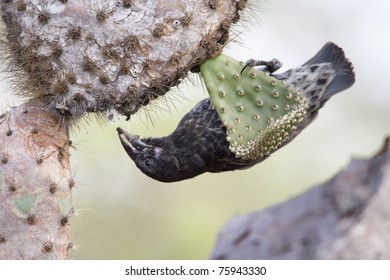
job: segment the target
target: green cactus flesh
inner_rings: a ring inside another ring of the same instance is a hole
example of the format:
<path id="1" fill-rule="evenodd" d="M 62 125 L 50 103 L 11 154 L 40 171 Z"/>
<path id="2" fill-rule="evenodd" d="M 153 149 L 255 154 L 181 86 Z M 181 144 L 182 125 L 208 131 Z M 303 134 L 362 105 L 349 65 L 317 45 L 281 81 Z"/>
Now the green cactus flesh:
<path id="1" fill-rule="evenodd" d="M 213 105 L 226 129 L 229 148 L 238 158 L 247 159 L 257 159 L 268 155 L 279 148 L 286 142 L 297 127 L 303 120 L 308 108 L 307 100 L 300 91 L 283 81 L 273 78 L 269 73 L 248 67 L 239 75 L 245 64 L 223 54 L 207 61 L 201 65 L 200 70 Z"/>
<path id="2" fill-rule="evenodd" d="M 23 216 L 25 216 L 32 212 L 38 200 L 39 196 L 40 195 L 36 195 L 22 194 L 20 197 L 14 200 L 14 207 L 15 205 L 14 211 L 15 209 L 17 213 Z"/>
<path id="3" fill-rule="evenodd" d="M 70 214 L 68 213 L 71 213 L 73 208 L 72 203 L 71 197 L 72 196 L 68 195 L 64 197 L 62 197 L 60 198 L 59 203 L 60 207 L 60 211 L 63 216 L 66 216 Z"/>

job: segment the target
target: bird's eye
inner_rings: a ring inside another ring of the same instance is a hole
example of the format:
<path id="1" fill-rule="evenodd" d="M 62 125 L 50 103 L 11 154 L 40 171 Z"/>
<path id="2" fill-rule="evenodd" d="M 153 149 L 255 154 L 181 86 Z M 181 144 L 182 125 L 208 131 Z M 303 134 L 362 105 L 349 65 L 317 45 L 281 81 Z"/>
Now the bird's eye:
<path id="1" fill-rule="evenodd" d="M 144 165 L 148 167 L 151 165 L 151 161 L 149 160 L 145 160 Z"/>

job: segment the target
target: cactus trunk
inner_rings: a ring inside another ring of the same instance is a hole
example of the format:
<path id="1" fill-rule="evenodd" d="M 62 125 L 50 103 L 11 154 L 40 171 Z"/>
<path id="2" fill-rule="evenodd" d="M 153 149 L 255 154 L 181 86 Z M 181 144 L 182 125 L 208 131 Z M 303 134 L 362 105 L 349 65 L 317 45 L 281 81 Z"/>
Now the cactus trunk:
<path id="1" fill-rule="evenodd" d="M 0 192 L 0 259 L 66 259 L 68 254 L 70 231 L 68 220 L 73 211 L 71 200 L 71 190 L 72 182 L 70 174 L 69 157 L 69 138 L 67 129 L 59 123 L 58 117 L 43 107 L 41 102 L 34 101 L 19 106 L 2 115 L 0 127 L 0 155 L 1 159 L 0 168 L 1 179 Z"/>

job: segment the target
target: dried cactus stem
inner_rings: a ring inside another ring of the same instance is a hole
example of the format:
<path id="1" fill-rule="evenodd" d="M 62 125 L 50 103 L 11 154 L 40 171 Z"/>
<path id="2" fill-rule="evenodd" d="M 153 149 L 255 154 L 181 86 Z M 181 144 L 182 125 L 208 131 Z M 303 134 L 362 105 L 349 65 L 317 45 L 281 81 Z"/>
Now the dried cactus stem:
<path id="1" fill-rule="evenodd" d="M 2 157 L 7 159 L 0 162 L 0 240 L 0 259 L 67 259 L 70 240 L 69 216 L 73 211 L 71 200 L 69 153 L 69 138 L 67 128 L 62 126 L 57 115 L 45 108 L 40 100 L 34 100 L 15 108 L 4 114 L 0 120 L 0 153 Z"/>

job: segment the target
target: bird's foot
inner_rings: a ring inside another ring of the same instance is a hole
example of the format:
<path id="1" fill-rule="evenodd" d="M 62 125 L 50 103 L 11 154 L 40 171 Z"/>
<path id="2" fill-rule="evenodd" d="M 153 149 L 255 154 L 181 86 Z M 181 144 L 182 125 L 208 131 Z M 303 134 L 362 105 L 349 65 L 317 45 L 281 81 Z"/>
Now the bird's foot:
<path id="1" fill-rule="evenodd" d="M 268 71 L 268 72 L 272 73 L 276 71 L 282 67 L 282 63 L 277 59 L 275 58 L 269 61 L 262 60 L 250 59 L 245 63 L 245 65 L 241 71 L 241 74 L 248 66 L 250 67 L 261 66 L 265 66 L 265 67 L 264 71 Z"/>

